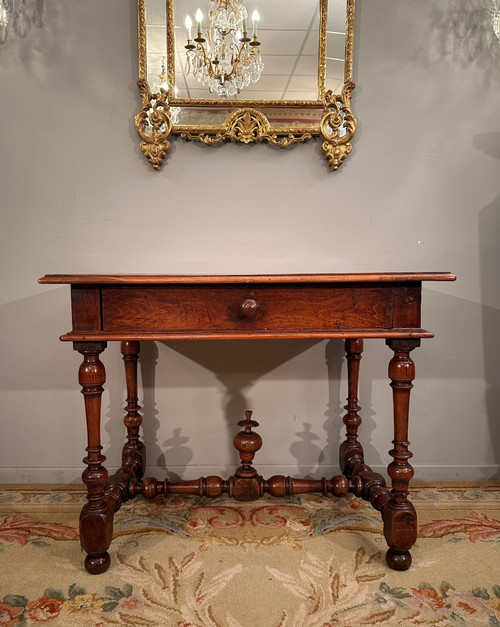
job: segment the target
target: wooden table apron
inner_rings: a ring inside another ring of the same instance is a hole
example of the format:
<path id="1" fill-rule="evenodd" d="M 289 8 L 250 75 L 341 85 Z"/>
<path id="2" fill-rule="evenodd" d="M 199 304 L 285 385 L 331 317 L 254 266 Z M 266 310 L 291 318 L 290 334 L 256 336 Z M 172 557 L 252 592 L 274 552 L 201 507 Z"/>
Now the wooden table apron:
<path id="1" fill-rule="evenodd" d="M 114 514 L 125 501 L 139 494 L 151 499 L 160 494 L 191 494 L 213 497 L 226 493 L 239 500 L 253 500 L 267 493 L 277 497 L 312 492 L 342 497 L 351 492 L 368 501 L 381 512 L 388 548 L 386 559 L 391 568 L 404 571 L 411 566 L 410 549 L 416 540 L 417 522 L 415 510 L 408 498 L 408 486 L 413 474 L 408 438 L 409 399 L 415 373 L 410 353 L 425 338 L 433 337 L 432 333 L 421 328 L 421 281 L 448 281 L 456 278 L 448 273 L 344 274 L 216 276 L 128 275 L 47 275 L 38 280 L 42 284 L 71 284 L 72 330 L 60 338 L 71 343 L 84 359 L 78 372 L 84 398 L 88 438 L 83 479 L 88 491 L 88 500 L 80 515 L 80 534 L 82 546 L 86 552 L 85 567 L 92 574 L 103 573 L 111 563 L 108 549 L 112 538 Z M 187 481 L 173 482 L 144 477 L 146 451 L 139 432 L 142 419 L 138 402 L 137 369 L 141 340 L 167 340 L 278 339 L 282 338 L 338 338 L 344 340 L 348 369 L 348 394 L 345 417 L 346 438 L 339 448 L 341 475 L 317 480 L 292 478 L 279 475 L 264 480 L 252 465 L 255 454 L 262 446 L 262 439 L 253 429 L 258 425 L 247 411 L 233 442 L 240 455 L 241 464 L 229 479 L 213 476 Z M 392 491 L 387 488 L 384 478 L 366 465 L 358 431 L 361 421 L 358 394 L 359 368 L 364 338 L 383 338 L 393 352 L 389 364 L 389 375 L 394 407 L 394 437 L 388 473 L 392 481 Z M 127 431 L 120 469 L 110 477 L 104 466 L 100 433 L 101 401 L 106 372 L 99 356 L 111 340 L 120 341 L 127 383 L 127 403 L 124 421 Z"/>

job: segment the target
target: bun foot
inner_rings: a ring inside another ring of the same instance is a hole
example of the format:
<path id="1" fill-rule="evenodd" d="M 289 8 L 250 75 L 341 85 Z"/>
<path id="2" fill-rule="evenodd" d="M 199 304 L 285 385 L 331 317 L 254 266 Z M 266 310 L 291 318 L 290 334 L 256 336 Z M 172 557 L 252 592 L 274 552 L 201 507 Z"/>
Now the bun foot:
<path id="1" fill-rule="evenodd" d="M 93 574 L 100 574 L 106 571 L 110 564 L 110 556 L 108 552 L 106 552 L 99 556 L 95 556 L 87 555 L 84 564 L 86 569 L 88 573 Z"/>
<path id="2" fill-rule="evenodd" d="M 409 551 L 397 551 L 389 548 L 386 554 L 386 560 L 387 564 L 391 569 L 399 571 L 404 571 L 409 569 L 411 565 L 412 561 L 412 557 Z"/>

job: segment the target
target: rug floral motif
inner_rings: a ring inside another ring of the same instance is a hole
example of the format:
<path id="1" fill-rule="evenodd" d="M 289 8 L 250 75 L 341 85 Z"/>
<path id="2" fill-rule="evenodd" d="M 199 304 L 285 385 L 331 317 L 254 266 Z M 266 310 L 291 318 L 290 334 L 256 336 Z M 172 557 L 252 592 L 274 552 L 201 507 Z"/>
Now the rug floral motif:
<path id="1" fill-rule="evenodd" d="M 78 514 L 85 497 L 80 487 L 6 486 L 0 492 L 0 625 L 8 627 L 44 624 L 67 627 L 103 627 L 111 625 L 182 627 L 353 627 L 364 625 L 500 626 L 500 484 L 418 486 L 410 494 L 419 515 L 419 532 L 411 569 L 400 574 L 387 568 L 384 557 L 386 546 L 379 514 L 359 498 L 333 499 L 315 495 L 282 499 L 263 498 L 251 503 L 239 503 L 228 498 L 169 497 L 147 501 L 140 497 L 126 503 L 116 515 L 109 571 L 96 577 L 85 573 L 78 537 Z"/>

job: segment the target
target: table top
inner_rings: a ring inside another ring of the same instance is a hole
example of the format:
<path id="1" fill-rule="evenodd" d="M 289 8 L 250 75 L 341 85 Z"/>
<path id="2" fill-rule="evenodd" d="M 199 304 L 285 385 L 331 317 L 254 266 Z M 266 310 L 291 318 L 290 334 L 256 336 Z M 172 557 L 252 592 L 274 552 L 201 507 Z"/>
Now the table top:
<path id="1" fill-rule="evenodd" d="M 117 284 L 237 284 L 260 283 L 337 283 L 360 282 L 410 282 L 433 281 L 455 281 L 456 276 L 448 272 L 399 272 L 393 273 L 384 272 L 380 273 L 334 273 L 294 274 L 265 274 L 243 275 L 167 275 L 145 274 L 48 274 L 39 279 L 40 284 L 70 284 L 74 285 Z"/>
<path id="2" fill-rule="evenodd" d="M 224 275 L 167 275 L 87 274 L 47 275 L 38 280 L 44 284 L 71 284 L 73 330 L 61 337 L 65 341 L 91 341 L 157 339 L 161 340 L 180 339 L 337 338 L 416 338 L 433 337 L 432 333 L 421 328 L 421 294 L 423 281 L 452 281 L 456 276 L 445 272 L 384 273 Z"/>

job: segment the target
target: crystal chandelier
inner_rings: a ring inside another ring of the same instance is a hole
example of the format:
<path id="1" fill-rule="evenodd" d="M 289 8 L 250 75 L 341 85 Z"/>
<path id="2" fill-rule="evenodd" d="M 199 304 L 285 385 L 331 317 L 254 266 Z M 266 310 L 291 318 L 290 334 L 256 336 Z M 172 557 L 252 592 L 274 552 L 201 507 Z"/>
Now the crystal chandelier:
<path id="1" fill-rule="evenodd" d="M 241 0 L 211 0 L 209 12 L 209 28 L 204 34 L 202 25 L 203 15 L 199 8 L 196 14 L 197 28 L 197 37 L 192 41 L 192 19 L 186 15 L 185 25 L 187 30 L 187 61 L 186 74 L 191 74 L 200 82 L 207 86 L 211 94 L 215 92 L 222 97 L 235 97 L 241 90 L 252 82 L 258 82 L 264 68 L 264 64 L 260 52 L 260 43 L 257 38 L 257 25 L 260 18 L 257 10 L 252 14 L 253 30 L 251 39 L 247 33 L 247 11 Z"/>
<path id="2" fill-rule="evenodd" d="M 165 60 L 163 56 L 161 66 L 161 73 L 156 76 L 152 86 L 153 93 L 159 93 L 162 88 L 167 94 L 169 90 L 168 81 L 168 77 L 166 69 Z M 170 107 L 170 114 L 171 120 L 173 124 L 177 124 L 179 122 L 180 114 L 180 107 Z M 173 92 L 174 90 L 174 96 L 177 97 L 179 89 L 175 86 Z"/>
<path id="3" fill-rule="evenodd" d="M 496 36 L 500 41 L 500 7 L 497 3 L 497 0 L 492 0 L 491 15 L 492 26 Z"/>
<path id="4" fill-rule="evenodd" d="M 16 35 L 23 39 L 27 36 L 31 29 L 32 24 L 39 29 L 44 25 L 45 5 L 45 0 L 35 0 L 33 11 L 30 15 L 26 6 L 26 0 L 0 0 L 0 44 L 4 44 L 7 42 L 10 26 Z"/>

